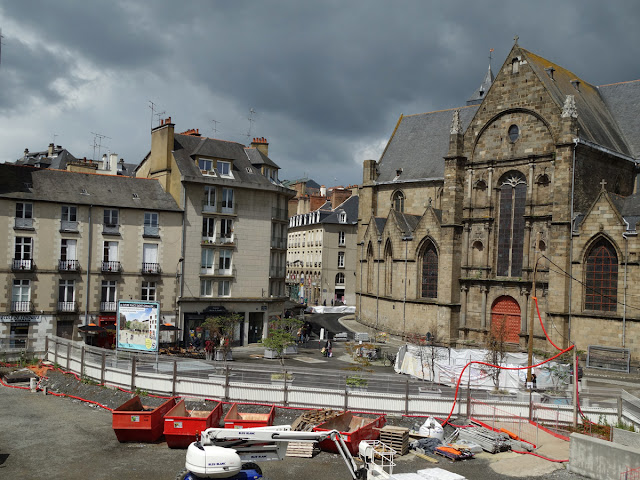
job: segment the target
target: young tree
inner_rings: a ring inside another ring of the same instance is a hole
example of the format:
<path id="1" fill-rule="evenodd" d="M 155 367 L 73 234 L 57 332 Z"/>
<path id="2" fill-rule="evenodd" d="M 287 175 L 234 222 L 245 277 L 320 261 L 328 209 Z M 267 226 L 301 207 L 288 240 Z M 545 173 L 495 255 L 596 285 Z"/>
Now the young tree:
<path id="1" fill-rule="evenodd" d="M 502 365 L 506 356 L 507 350 L 507 343 L 506 314 L 501 318 L 494 318 L 489 335 L 486 342 L 487 353 L 485 358 L 486 362 L 495 365 Z M 493 381 L 496 392 L 500 390 L 500 377 L 501 369 L 497 367 L 489 367 L 489 374 Z"/>
<path id="2" fill-rule="evenodd" d="M 212 359 L 217 351 L 221 352 L 225 363 L 230 352 L 236 326 L 244 318 L 238 314 L 224 315 L 206 318 L 201 327 L 207 332 L 205 344 L 205 353 L 208 359 Z"/>
<path id="3" fill-rule="evenodd" d="M 417 358 L 421 368 L 423 381 L 426 381 L 425 368 L 429 367 L 431 382 L 433 387 L 435 380 L 435 368 L 438 361 L 447 357 L 447 355 L 438 334 L 437 326 L 433 324 L 431 329 L 434 333 L 429 332 L 426 336 L 421 336 L 415 333 L 408 336 L 407 341 L 415 347 Z"/>
<path id="4" fill-rule="evenodd" d="M 282 366 L 284 369 L 284 352 L 287 347 L 296 344 L 298 330 L 302 327 L 303 323 L 302 321 L 295 318 L 278 318 L 274 322 L 270 323 L 267 337 L 262 341 L 265 347 L 276 352 Z"/>

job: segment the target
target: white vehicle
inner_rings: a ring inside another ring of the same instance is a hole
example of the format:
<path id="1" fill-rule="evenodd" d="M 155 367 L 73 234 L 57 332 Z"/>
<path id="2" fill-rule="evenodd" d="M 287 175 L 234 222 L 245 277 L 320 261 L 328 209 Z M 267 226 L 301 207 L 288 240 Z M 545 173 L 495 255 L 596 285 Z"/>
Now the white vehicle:
<path id="1" fill-rule="evenodd" d="M 209 428 L 202 433 L 200 441 L 192 443 L 187 450 L 185 468 L 175 479 L 180 480 L 193 480 L 219 478 L 238 480 L 243 479 L 262 479 L 261 469 L 255 462 L 259 461 L 282 460 L 286 454 L 287 444 L 292 441 L 299 442 L 318 442 L 329 438 L 334 442 L 353 479 L 391 479 L 393 465 L 393 450 L 387 448 L 380 448 L 380 442 L 361 442 L 359 446 L 359 456 L 364 462 L 364 467 L 358 467 L 339 432 L 335 430 L 327 432 L 310 432 L 292 431 L 289 425 L 240 429 Z M 375 447 L 378 452 L 377 456 L 382 459 L 380 464 L 375 463 L 376 452 Z"/>

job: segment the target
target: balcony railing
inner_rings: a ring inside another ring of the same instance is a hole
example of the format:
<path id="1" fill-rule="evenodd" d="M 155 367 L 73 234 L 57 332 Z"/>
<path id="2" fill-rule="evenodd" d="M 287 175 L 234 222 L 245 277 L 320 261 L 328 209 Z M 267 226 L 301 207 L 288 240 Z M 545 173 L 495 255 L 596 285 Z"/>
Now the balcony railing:
<path id="1" fill-rule="evenodd" d="M 121 263 L 118 261 L 103 261 L 101 265 L 101 271 L 104 273 L 119 273 L 121 269 Z"/>
<path id="2" fill-rule="evenodd" d="M 15 220 L 15 229 L 27 229 L 31 230 L 34 228 L 33 225 L 33 218 L 28 218 L 16 217 Z"/>
<path id="3" fill-rule="evenodd" d="M 217 237 L 216 238 L 216 243 L 223 244 L 232 244 L 236 243 L 236 237 L 233 233 L 229 235 L 221 235 Z"/>
<path id="4" fill-rule="evenodd" d="M 207 200 L 204 200 L 202 204 L 202 213 L 217 213 L 217 208 L 216 204 L 212 204 L 207 202 Z"/>
<path id="5" fill-rule="evenodd" d="M 58 312 L 70 313 L 77 312 L 78 310 L 77 302 L 73 301 L 67 302 L 63 301 L 59 301 L 58 303 L 58 307 L 57 308 Z"/>
<path id="6" fill-rule="evenodd" d="M 77 260 L 67 260 L 59 259 L 58 270 L 60 271 L 75 272 L 79 270 L 79 261 Z"/>
<path id="7" fill-rule="evenodd" d="M 15 313 L 28 313 L 33 312 L 33 303 L 30 301 L 12 301 L 11 304 L 11 311 Z"/>
<path id="8" fill-rule="evenodd" d="M 161 273 L 160 264 L 158 263 L 148 263 L 146 262 L 142 264 L 142 273 L 147 274 L 159 274 Z"/>
<path id="9" fill-rule="evenodd" d="M 120 233 L 119 230 L 119 225 L 115 224 L 103 224 L 103 234 L 106 234 L 117 235 Z"/>
<path id="10" fill-rule="evenodd" d="M 103 312 L 116 312 L 117 308 L 117 302 L 101 302 L 100 305 L 100 311 Z"/>
<path id="11" fill-rule="evenodd" d="M 12 270 L 15 271 L 32 271 L 34 266 L 32 260 L 30 259 L 13 259 L 12 264 Z"/>
<path id="12" fill-rule="evenodd" d="M 159 237 L 159 226 L 153 226 L 145 225 L 144 227 L 143 236 L 148 237 Z"/>
<path id="13" fill-rule="evenodd" d="M 218 268 L 217 271 L 217 275 L 222 276 L 235 276 L 236 270 L 235 268 L 228 268 L 226 269 L 222 268 Z"/>
<path id="14" fill-rule="evenodd" d="M 76 221 L 61 220 L 61 225 L 60 230 L 63 232 L 78 232 L 78 222 Z"/>

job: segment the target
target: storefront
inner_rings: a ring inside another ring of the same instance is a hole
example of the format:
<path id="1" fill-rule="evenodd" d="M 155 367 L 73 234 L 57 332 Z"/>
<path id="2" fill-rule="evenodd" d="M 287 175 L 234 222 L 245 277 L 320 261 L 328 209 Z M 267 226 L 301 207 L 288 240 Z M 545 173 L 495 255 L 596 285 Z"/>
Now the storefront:
<path id="1" fill-rule="evenodd" d="M 32 346 L 33 336 L 35 328 L 42 320 L 41 315 L 1 315 L 0 320 L 4 327 L 4 333 L 2 336 L 2 343 L 6 345 L 9 349 L 26 349 Z"/>

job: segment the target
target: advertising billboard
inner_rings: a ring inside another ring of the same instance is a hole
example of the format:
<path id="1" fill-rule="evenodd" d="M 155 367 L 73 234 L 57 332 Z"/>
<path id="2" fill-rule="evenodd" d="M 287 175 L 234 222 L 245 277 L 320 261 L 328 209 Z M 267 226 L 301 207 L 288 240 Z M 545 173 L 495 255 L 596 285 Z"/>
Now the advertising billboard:
<path id="1" fill-rule="evenodd" d="M 159 302 L 131 301 L 118 301 L 117 324 L 117 349 L 144 351 L 142 352 L 157 352 L 159 343 Z"/>

